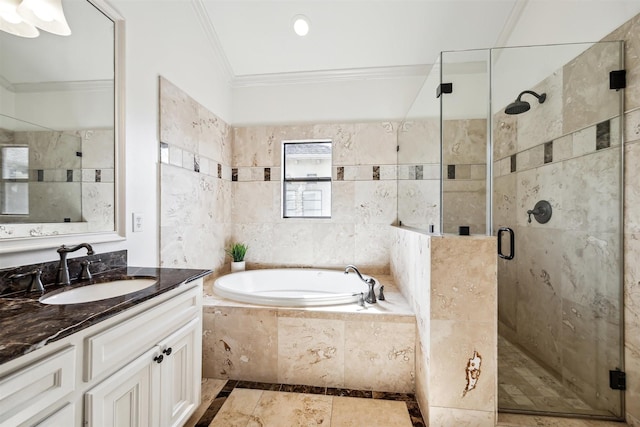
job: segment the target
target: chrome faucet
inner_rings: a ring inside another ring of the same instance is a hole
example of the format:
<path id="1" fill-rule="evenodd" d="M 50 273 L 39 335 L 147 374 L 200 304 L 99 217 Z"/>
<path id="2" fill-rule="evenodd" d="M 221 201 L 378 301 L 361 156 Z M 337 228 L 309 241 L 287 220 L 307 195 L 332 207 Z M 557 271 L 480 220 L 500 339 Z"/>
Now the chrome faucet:
<path id="1" fill-rule="evenodd" d="M 87 255 L 93 255 L 94 253 L 93 249 L 91 245 L 87 243 L 83 243 L 69 248 L 63 245 L 57 249 L 60 259 L 56 284 L 67 286 L 70 285 L 70 281 L 69 272 L 67 261 L 67 253 L 74 252 L 82 248 L 86 248 L 87 252 Z"/>
<path id="2" fill-rule="evenodd" d="M 345 274 L 349 274 L 349 270 L 353 270 L 357 274 L 360 279 L 368 285 L 368 292 L 365 298 L 365 302 L 372 304 L 376 303 L 376 298 L 375 294 L 374 289 L 376 282 L 373 278 L 370 277 L 366 279 L 362 276 L 358 269 L 353 265 L 348 265 L 345 269 Z"/>

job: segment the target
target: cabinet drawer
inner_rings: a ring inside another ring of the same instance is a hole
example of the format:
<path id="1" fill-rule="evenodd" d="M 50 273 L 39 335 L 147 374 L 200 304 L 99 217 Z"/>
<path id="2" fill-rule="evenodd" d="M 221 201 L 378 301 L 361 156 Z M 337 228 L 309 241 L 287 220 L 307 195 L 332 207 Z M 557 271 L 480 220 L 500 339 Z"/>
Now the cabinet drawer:
<path id="1" fill-rule="evenodd" d="M 23 422 L 73 391 L 75 384 L 75 346 L 70 346 L 46 358 L 26 367 L 7 377 L 0 379 L 0 426 L 14 426 Z"/>
<path id="2" fill-rule="evenodd" d="M 128 362 L 153 346 L 168 333 L 198 315 L 200 310 L 199 300 L 201 292 L 200 287 L 195 287 L 159 305 L 155 306 L 144 312 L 128 319 L 100 333 L 86 339 L 86 352 L 85 359 L 84 380 L 88 381 L 99 376 L 104 373 L 112 371 Z"/>

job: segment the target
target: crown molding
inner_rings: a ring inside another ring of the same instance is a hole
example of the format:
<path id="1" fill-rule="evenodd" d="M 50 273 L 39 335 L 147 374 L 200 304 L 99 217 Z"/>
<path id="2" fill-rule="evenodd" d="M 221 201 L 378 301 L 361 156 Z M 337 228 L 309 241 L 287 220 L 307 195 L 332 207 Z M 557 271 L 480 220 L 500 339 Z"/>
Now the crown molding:
<path id="1" fill-rule="evenodd" d="M 235 77 L 233 70 L 221 44 L 219 39 L 203 1 L 204 0 L 191 0 L 191 3 L 208 41 L 212 49 L 214 58 L 225 77 L 228 81 L 232 82 Z"/>
<path id="2" fill-rule="evenodd" d="M 427 75 L 433 66 L 432 64 L 415 65 L 384 67 L 377 67 L 346 69 L 276 73 L 234 76 L 231 82 L 233 88 L 246 87 L 321 83 L 345 81 L 402 78 L 403 77 L 423 77 Z"/>
<path id="3" fill-rule="evenodd" d="M 12 84 L 13 92 L 18 93 L 54 92 L 81 91 L 95 91 L 114 90 L 114 84 L 113 80 L 90 80 L 88 81 L 49 82 L 25 83 L 18 83 Z"/>

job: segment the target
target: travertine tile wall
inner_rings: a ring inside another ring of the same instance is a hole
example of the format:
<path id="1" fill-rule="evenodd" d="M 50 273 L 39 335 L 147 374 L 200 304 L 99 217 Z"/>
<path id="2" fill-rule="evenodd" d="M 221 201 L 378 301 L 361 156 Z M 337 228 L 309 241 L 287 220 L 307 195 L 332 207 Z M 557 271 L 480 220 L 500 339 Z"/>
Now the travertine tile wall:
<path id="1" fill-rule="evenodd" d="M 487 119 L 459 119 L 443 121 L 442 151 L 443 175 L 442 203 L 443 207 L 443 233 L 459 233 L 459 226 L 469 226 L 471 234 L 486 234 L 486 169 Z"/>
<path id="2" fill-rule="evenodd" d="M 398 176 L 398 218 L 402 225 L 428 230 L 433 226 L 433 233 L 440 233 L 440 122 L 438 118 L 408 121 L 402 122 L 398 130 L 398 143 L 399 149 L 397 154 Z"/>
<path id="3" fill-rule="evenodd" d="M 291 126 L 263 126 L 234 128 L 233 168 L 237 170 L 237 182 L 233 183 L 232 214 L 234 226 L 233 239 L 249 244 L 246 260 L 250 266 L 307 266 L 339 268 L 352 263 L 368 273 L 388 272 L 391 235 L 389 225 L 396 221 L 397 201 L 396 164 L 397 122 L 381 122 L 377 123 L 326 124 Z M 329 139 L 333 141 L 332 219 L 283 219 L 281 213 L 281 141 L 301 139 Z M 264 168 L 269 168 L 269 180 L 265 179 Z"/>
<path id="4" fill-rule="evenodd" d="M 231 151 L 232 131 L 227 124 L 164 78 L 160 78 L 160 178 L 161 182 L 160 211 L 160 265 L 168 267 L 208 268 L 219 274 L 228 268 L 224 248 L 230 244 L 232 234 L 231 213 Z"/>
<path id="5" fill-rule="evenodd" d="M 299 384 L 312 386 L 409 393 L 414 393 L 416 325 L 412 314 L 350 313 L 337 313 L 269 307 L 245 307 L 229 305 L 205 305 L 204 321 L 203 368 L 204 377 L 274 383 Z"/>
<path id="6" fill-rule="evenodd" d="M 396 227 L 391 260 L 392 275 L 416 313 L 417 322 L 416 361 L 416 393 L 423 415 L 431 426 L 473 425 L 478 427 L 495 425 L 497 404 L 497 315 L 495 238 L 482 236 L 431 236 Z M 469 379 L 477 373 L 475 387 L 469 387 Z"/>
<path id="7" fill-rule="evenodd" d="M 77 232 L 91 232 L 112 231 L 114 227 L 114 163 L 113 130 L 51 131 L 15 131 L 0 130 L 1 145 L 24 146 L 29 148 L 29 223 L 60 223 L 67 219 L 72 223 L 78 223 Z M 17 238 L 18 229 L 6 224 L 3 231 Z M 2 222 L 23 222 L 22 218 L 12 219 L 8 216 Z"/>
<path id="8" fill-rule="evenodd" d="M 617 204 L 620 199 L 620 142 L 619 93 L 608 89 L 608 72 L 619 68 L 620 49 L 617 42 L 594 46 L 532 89 L 539 93 L 547 92 L 547 102 L 519 116 L 497 115 L 494 122 L 494 228 L 508 226 L 516 231 L 516 257 L 513 261 L 499 260 L 499 310 L 501 334 L 521 346 L 564 379 L 566 384 L 594 407 L 616 413 L 619 406 L 618 392 L 610 389 L 608 371 L 621 366 L 618 349 L 620 345 L 620 215 Z M 529 222 L 526 212 L 540 200 L 548 200 L 554 209 L 549 223 Z"/>

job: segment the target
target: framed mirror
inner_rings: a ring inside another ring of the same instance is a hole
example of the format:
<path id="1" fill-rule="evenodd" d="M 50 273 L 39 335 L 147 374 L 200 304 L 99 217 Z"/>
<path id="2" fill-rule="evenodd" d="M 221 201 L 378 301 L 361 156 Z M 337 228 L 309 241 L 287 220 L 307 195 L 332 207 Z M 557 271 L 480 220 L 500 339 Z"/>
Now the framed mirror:
<path id="1" fill-rule="evenodd" d="M 64 12 L 72 35 L 60 36 L 41 30 L 37 38 L 24 38 L 0 30 L 0 252 L 53 247 L 70 240 L 91 242 L 112 241 L 124 238 L 124 47 L 124 21 L 109 5 L 100 0 L 62 0 Z"/>

